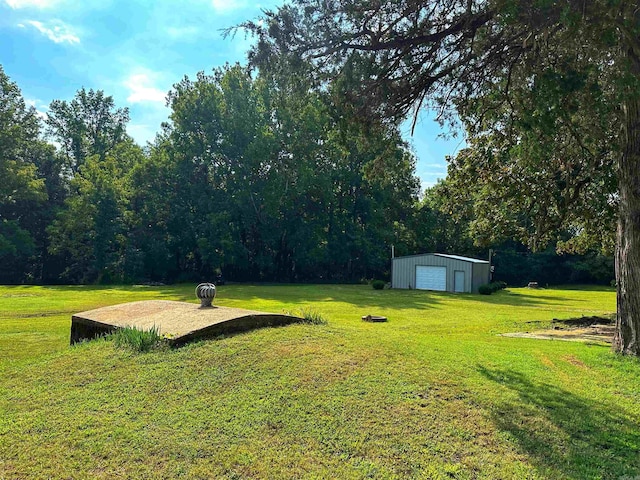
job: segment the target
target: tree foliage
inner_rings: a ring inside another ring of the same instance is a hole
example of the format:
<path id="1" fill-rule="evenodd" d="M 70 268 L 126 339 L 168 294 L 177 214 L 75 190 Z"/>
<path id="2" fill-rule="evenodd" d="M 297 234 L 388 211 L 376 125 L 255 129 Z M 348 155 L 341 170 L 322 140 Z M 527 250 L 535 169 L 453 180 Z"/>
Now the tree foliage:
<path id="1" fill-rule="evenodd" d="M 69 185 L 75 193 L 66 199 L 64 207 L 48 229 L 51 240 L 49 252 L 65 257 L 66 268 L 62 275 L 67 279 L 77 282 L 92 282 L 107 283 L 130 280 L 129 272 L 125 263 L 129 259 L 128 250 L 130 243 L 128 237 L 131 219 L 130 210 L 130 199 L 131 193 L 129 173 L 135 164 L 141 162 L 143 155 L 139 147 L 128 141 L 119 144 L 102 159 L 98 154 L 88 157 Z"/>
<path id="2" fill-rule="evenodd" d="M 404 118 L 409 112 L 432 100 L 426 95 L 438 88 L 445 97 L 451 89 L 442 90 L 439 81 L 445 77 L 470 76 L 477 72 L 477 59 L 473 46 L 480 36 L 490 34 L 484 26 L 496 15 L 493 10 L 472 2 L 457 0 L 439 0 L 426 3 L 411 0 L 372 2 L 357 0 L 300 0 L 284 6 L 275 11 L 267 11 L 261 20 L 245 22 L 241 26 L 257 36 L 258 42 L 250 54 L 250 61 L 261 66 L 272 63 L 274 57 L 297 57 L 303 61 L 310 61 L 325 81 L 343 75 L 350 77 L 360 87 L 350 92 L 344 91 L 345 97 L 363 113 L 394 121 Z M 492 50 L 499 53 L 507 40 L 502 34 L 490 36 L 487 40 L 493 42 Z"/>
<path id="3" fill-rule="evenodd" d="M 383 227 L 402 206 L 410 206 L 417 193 L 413 159 L 395 130 L 363 131 L 363 127 L 336 110 L 324 93 L 302 90 L 282 79 L 266 76 L 254 79 L 244 67 L 234 66 L 218 70 L 209 76 L 200 73 L 195 81 L 187 79 L 176 85 L 169 97 L 172 112 L 168 138 L 171 153 L 180 169 L 183 189 L 175 200 L 179 206 L 187 202 L 194 213 L 189 217 L 180 214 L 182 240 L 178 243 L 189 248 L 179 253 L 179 263 L 189 260 L 204 271 L 220 266 L 245 278 L 303 279 L 316 277 L 352 279 L 358 275 L 366 275 L 368 268 L 383 269 L 386 241 L 393 234 Z M 388 162 L 395 167 L 390 171 L 384 163 Z"/>
<path id="4" fill-rule="evenodd" d="M 12 82 L 0 66 L 0 258 L 0 262 L 3 266 L 0 275 L 0 281 L 11 282 L 24 275 L 31 257 L 35 251 L 37 239 L 34 234 L 34 227 L 31 214 L 34 208 L 41 206 L 47 197 L 44 179 L 38 173 L 38 163 L 51 153 L 44 143 L 38 140 L 39 130 L 39 123 L 34 107 L 27 108 L 18 86 Z"/>
<path id="5" fill-rule="evenodd" d="M 65 155 L 71 172 L 76 174 L 89 156 L 98 155 L 102 158 L 124 139 L 126 124 L 129 120 L 128 108 L 116 108 L 113 98 L 105 95 L 102 91 L 87 90 L 82 87 L 71 101 L 54 100 L 49 107 L 46 123 L 48 132 L 61 146 L 62 151 Z"/>
<path id="6" fill-rule="evenodd" d="M 623 47 L 637 45 L 637 14 L 631 2 L 565 2 L 540 2 L 435 0 L 430 2 L 388 1 L 383 2 L 298 0 L 241 25 L 259 37 L 250 57 L 255 64 L 268 67 L 277 58 L 292 58 L 313 62 L 320 82 L 348 78 L 351 88 L 343 88 L 343 98 L 368 117 L 399 120 L 426 106 L 437 109 L 443 122 L 458 114 L 467 130 L 470 146 L 450 162 L 450 194 L 474 210 L 473 236 L 484 244 L 513 237 L 538 250 L 559 240 L 561 249 L 583 250 L 598 243 L 610 251 L 613 245 L 612 226 L 617 216 L 617 181 L 615 163 L 622 150 L 619 105 L 634 92 L 638 80 L 631 75 Z M 561 240 L 567 231 L 575 238 Z"/>

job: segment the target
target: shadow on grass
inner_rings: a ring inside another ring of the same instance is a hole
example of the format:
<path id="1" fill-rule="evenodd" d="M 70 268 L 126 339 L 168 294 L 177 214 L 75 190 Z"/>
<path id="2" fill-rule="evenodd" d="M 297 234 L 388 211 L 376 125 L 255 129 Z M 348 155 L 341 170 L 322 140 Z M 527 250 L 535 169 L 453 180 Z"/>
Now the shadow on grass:
<path id="1" fill-rule="evenodd" d="M 499 401 L 492 409 L 493 420 L 499 429 L 510 434 L 516 441 L 523 452 L 529 455 L 543 477 L 554 477 L 571 479 L 594 478 L 622 478 L 640 475 L 640 421 L 604 405 L 549 384 L 534 382 L 521 373 L 510 370 L 488 369 L 481 366 L 477 369 L 487 379 L 508 388 L 517 394 L 517 401 L 507 400 Z"/>
<path id="2" fill-rule="evenodd" d="M 129 292 L 133 293 L 149 291 L 154 292 L 154 296 L 159 297 L 156 299 L 170 299 L 180 301 L 189 301 L 193 303 L 198 303 L 195 294 L 195 284 L 179 284 L 175 285 L 156 286 L 140 285 L 51 285 L 41 286 L 42 289 L 58 292 L 94 292 L 107 293 L 112 292 L 116 294 L 124 292 Z"/>
<path id="3" fill-rule="evenodd" d="M 578 303 L 583 302 L 586 300 L 565 297 L 556 295 L 547 295 L 543 296 L 524 294 L 526 293 L 504 291 L 494 293 L 491 295 L 475 295 L 474 300 L 485 303 L 503 305 L 523 306 L 524 307 L 528 306 L 551 305 L 555 303 L 567 303 L 565 302 Z"/>
<path id="4" fill-rule="evenodd" d="M 376 308 L 403 308 L 423 309 L 438 308 L 444 300 L 460 295 L 450 293 L 413 290 L 374 290 L 368 286 L 357 285 L 321 284 L 231 284 L 217 287 L 216 303 L 224 304 L 225 299 L 234 302 L 247 302 L 239 308 L 253 308 L 250 303 L 264 301 L 273 301 L 281 303 L 289 308 L 300 308 L 312 304 L 326 302 L 338 302 L 365 309 Z M 108 299 L 113 292 L 115 297 L 125 292 L 144 294 L 139 298 L 132 297 L 124 301 L 160 299 L 198 303 L 194 292 L 195 284 L 178 284 L 157 286 L 135 285 L 84 285 L 60 286 L 56 285 L 39 287 L 54 292 L 71 294 L 81 291 L 83 295 L 100 294 L 100 299 L 92 308 L 119 303 Z M 73 308 L 69 311 L 78 311 Z"/>
<path id="5" fill-rule="evenodd" d="M 616 288 L 614 287 L 603 285 L 562 285 L 561 287 L 563 290 L 582 291 L 610 292 L 616 292 Z M 554 288 L 553 286 L 549 288 Z"/>
<path id="6" fill-rule="evenodd" d="M 224 286 L 220 288 L 220 298 L 227 298 L 235 300 L 271 300 L 296 305 L 304 305 L 316 302 L 340 302 L 360 308 L 376 307 L 385 308 L 436 308 L 441 302 L 441 298 L 456 294 L 416 290 L 374 290 L 370 286 L 330 284 L 291 284 L 267 285 L 235 284 L 226 296 Z"/>

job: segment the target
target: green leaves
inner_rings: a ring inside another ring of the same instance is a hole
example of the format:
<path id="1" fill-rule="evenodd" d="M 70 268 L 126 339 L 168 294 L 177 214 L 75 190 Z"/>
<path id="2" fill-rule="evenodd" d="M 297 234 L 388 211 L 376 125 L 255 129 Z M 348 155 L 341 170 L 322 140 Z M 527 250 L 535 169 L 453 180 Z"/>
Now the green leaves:
<path id="1" fill-rule="evenodd" d="M 39 136 L 39 122 L 34 108 L 26 108 L 25 102 L 17 85 L 11 82 L 0 65 L 0 261 L 2 265 L 0 272 L 0 282 L 13 282 L 24 277 L 29 270 L 35 248 L 38 226 L 32 213 L 48 199 L 45 182 L 39 169 L 40 162 L 49 154 Z"/>
<path id="2" fill-rule="evenodd" d="M 316 91 L 290 71 L 288 75 L 274 71 L 255 76 L 238 65 L 216 70 L 210 77 L 200 73 L 194 81 L 186 78 L 170 93 L 172 126 L 167 146 L 176 164 L 180 193 L 175 199 L 183 228 L 174 236 L 183 248 L 180 256 L 191 256 L 197 268 L 205 272 L 221 267 L 241 278 L 290 280 L 326 276 L 345 279 L 365 274 L 367 268 L 385 269 L 388 244 L 393 238 L 393 221 L 403 221 L 417 194 L 417 182 L 414 176 L 414 160 L 395 129 L 378 125 L 365 127 L 356 117 L 355 111 L 335 105 L 330 92 Z"/>
<path id="3" fill-rule="evenodd" d="M 97 155 L 103 157 L 119 143 L 126 138 L 125 126 L 129 119 L 128 109 L 116 108 L 112 96 L 105 96 L 104 91 L 81 88 L 70 102 L 54 100 L 49 107 L 46 123 L 48 127 L 47 131 L 60 145 L 68 160 L 68 165 L 72 173 L 76 173 L 90 155 Z"/>
<path id="4" fill-rule="evenodd" d="M 131 183 L 130 174 L 132 166 L 142 162 L 143 154 L 139 147 L 129 141 L 115 146 L 113 150 L 103 158 L 96 155 L 87 158 L 77 174 L 71 181 L 71 187 L 74 194 L 68 197 L 64 206 L 48 229 L 51 242 L 49 249 L 51 253 L 65 256 L 67 260 L 64 274 L 66 278 L 73 281 L 110 283 L 117 281 L 123 281 L 132 274 L 126 268 L 128 247 L 131 240 L 129 233 L 134 225 L 131 209 Z"/>

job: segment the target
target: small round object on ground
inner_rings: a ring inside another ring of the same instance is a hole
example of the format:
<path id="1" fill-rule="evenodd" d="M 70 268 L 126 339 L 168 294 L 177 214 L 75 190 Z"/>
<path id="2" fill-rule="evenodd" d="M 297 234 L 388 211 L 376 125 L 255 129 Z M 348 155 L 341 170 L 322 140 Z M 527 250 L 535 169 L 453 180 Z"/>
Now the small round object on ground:
<path id="1" fill-rule="evenodd" d="M 201 302 L 201 307 L 211 307 L 216 294 L 216 288 L 214 284 L 210 283 L 202 283 L 197 286 L 195 291 L 197 297 Z"/>
<path id="2" fill-rule="evenodd" d="M 364 321 L 371 322 L 385 322 L 387 321 L 387 317 L 375 315 L 365 315 L 367 316 L 362 316 L 362 320 Z"/>

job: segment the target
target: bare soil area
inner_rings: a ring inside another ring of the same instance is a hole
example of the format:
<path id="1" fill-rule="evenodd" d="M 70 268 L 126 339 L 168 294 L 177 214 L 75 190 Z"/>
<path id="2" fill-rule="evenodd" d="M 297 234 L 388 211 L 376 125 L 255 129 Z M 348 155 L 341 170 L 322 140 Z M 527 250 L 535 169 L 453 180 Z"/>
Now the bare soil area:
<path id="1" fill-rule="evenodd" d="M 615 314 L 611 314 L 606 316 L 588 316 L 578 317 L 560 320 L 554 318 L 551 328 L 526 332 L 503 333 L 501 336 L 525 338 L 571 341 L 606 343 L 611 344 L 613 339 L 615 324 Z"/>

